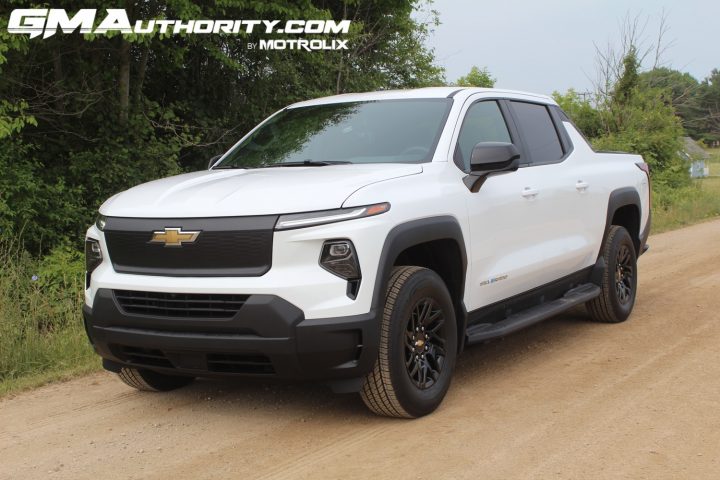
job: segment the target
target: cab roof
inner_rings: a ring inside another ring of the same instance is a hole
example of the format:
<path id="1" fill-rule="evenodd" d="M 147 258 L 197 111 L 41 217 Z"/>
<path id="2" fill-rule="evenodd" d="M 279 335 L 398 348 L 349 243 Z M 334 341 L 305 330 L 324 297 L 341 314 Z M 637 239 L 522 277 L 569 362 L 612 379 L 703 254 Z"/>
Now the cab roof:
<path id="1" fill-rule="evenodd" d="M 550 104 L 557 104 L 552 98 L 546 95 L 510 90 L 489 88 L 461 87 L 432 87 L 403 90 L 387 90 L 359 93 L 350 93 L 324 97 L 300 102 L 290 105 L 289 108 L 293 108 L 324 104 L 382 100 L 441 98 L 463 98 L 476 93 L 487 93 L 503 97 L 514 98 L 524 98 L 538 102 Z"/>

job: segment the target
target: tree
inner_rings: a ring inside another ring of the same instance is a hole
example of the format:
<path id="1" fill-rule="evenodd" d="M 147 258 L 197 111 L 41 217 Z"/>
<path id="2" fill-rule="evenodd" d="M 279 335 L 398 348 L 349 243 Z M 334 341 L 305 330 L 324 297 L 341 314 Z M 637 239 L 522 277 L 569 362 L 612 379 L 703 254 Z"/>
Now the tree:
<path id="1" fill-rule="evenodd" d="M 640 154 L 650 166 L 657 187 L 677 188 L 689 183 L 685 162 L 678 153 L 681 149 L 682 126 L 672 104 L 670 90 L 645 86 L 639 81 L 638 62 L 635 48 L 631 47 L 623 61 L 623 70 L 612 90 L 613 94 L 602 106 L 600 113 L 603 120 L 605 133 L 593 142 L 594 147 L 603 150 L 620 150 Z"/>
<path id="2" fill-rule="evenodd" d="M 593 105 L 589 98 L 590 94 L 581 95 L 571 88 L 564 94 L 557 92 L 553 92 L 552 96 L 564 112 L 572 119 L 575 124 L 586 137 L 593 138 L 599 137 L 603 132 L 603 121 L 600 113 Z"/>
<path id="3" fill-rule="evenodd" d="M 667 67 L 658 67 L 648 71 L 640 73 L 639 77 L 641 86 L 648 88 L 659 88 L 667 91 L 677 114 L 681 119 L 685 130 L 688 135 L 696 139 L 702 137 L 700 132 L 703 127 L 703 121 L 704 113 L 698 102 L 698 96 L 700 92 L 700 83 L 688 73 L 684 73 Z"/>
<path id="4" fill-rule="evenodd" d="M 635 46 L 631 45 L 622 62 L 623 66 L 622 73 L 615 86 L 612 92 L 612 97 L 611 101 L 616 104 L 622 106 L 627 104 L 639 83 L 639 78 L 638 71 L 640 64 L 637 54 L 637 50 Z"/>
<path id="5" fill-rule="evenodd" d="M 102 17 L 105 8 L 126 8 L 130 21 L 156 19 L 327 19 L 352 21 L 347 50 L 309 52 L 301 50 L 261 50 L 247 46 L 267 37 L 258 32 L 233 35 L 153 34 L 97 35 L 59 34 L 46 39 L 7 34 L 6 26 L 12 4 L 23 2 L 13 0 L 0 5 L 0 171 L 0 227 L 6 235 L 23 231 L 27 247 L 36 252 L 69 240 L 80 239 L 102 201 L 118 191 L 158 177 L 204 168 L 208 158 L 224 151 L 255 124 L 274 111 L 296 101 L 337 93 L 394 88 L 408 88 L 444 84 L 443 70 L 434 63 L 434 53 L 423 43 L 436 16 L 427 24 L 414 19 L 413 11 L 427 4 L 426 0 L 282 0 L 209 2 L 202 0 L 151 0 L 97 1 L 92 5 Z M 62 5 L 69 13 L 88 6 L 85 1 L 69 0 Z M 298 36 L 278 34 L 272 38 L 294 38 Z"/>
<path id="6" fill-rule="evenodd" d="M 466 76 L 460 77 L 454 85 L 466 87 L 472 87 L 493 88 L 496 81 L 496 78 L 492 77 L 486 66 L 481 69 L 474 65 Z"/>
<path id="7" fill-rule="evenodd" d="M 700 113 L 696 125 L 700 136 L 707 144 L 720 142 L 720 70 L 714 68 L 711 73 L 700 85 L 697 97 L 697 107 Z"/>

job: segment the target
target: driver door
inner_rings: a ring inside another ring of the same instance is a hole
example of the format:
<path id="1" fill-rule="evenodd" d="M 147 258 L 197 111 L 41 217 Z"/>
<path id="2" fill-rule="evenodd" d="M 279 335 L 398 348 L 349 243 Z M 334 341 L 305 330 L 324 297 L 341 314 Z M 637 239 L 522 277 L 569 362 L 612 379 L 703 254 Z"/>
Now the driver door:
<path id="1" fill-rule="evenodd" d="M 476 193 L 468 191 L 466 197 L 471 245 L 467 305 L 469 311 L 509 298 L 546 283 L 546 276 L 543 271 L 545 257 L 542 251 L 543 239 L 547 235 L 544 219 L 548 218 L 550 207 L 535 188 L 540 180 L 538 170 L 526 166 L 527 158 L 507 106 L 502 100 L 488 100 L 477 100 L 469 106 L 463 120 L 454 152 L 454 162 L 466 172 L 470 172 L 470 156 L 473 146 L 481 142 L 505 142 L 515 144 L 523 156 L 520 160 L 521 166 L 517 171 L 491 175 Z"/>

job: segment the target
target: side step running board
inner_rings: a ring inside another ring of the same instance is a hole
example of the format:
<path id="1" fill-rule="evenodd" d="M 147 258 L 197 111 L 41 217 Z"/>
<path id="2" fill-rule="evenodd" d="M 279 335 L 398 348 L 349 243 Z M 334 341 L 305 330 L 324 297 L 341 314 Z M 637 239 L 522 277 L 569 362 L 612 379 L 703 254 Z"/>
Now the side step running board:
<path id="1" fill-rule="evenodd" d="M 472 344 L 495 338 L 502 337 L 556 315 L 572 307 L 588 301 L 600 295 L 601 291 L 600 287 L 594 284 L 588 283 L 574 288 L 566 292 L 564 296 L 556 300 L 541 304 L 526 310 L 510 315 L 505 319 L 496 323 L 483 323 L 470 326 L 467 330 L 467 344 Z"/>

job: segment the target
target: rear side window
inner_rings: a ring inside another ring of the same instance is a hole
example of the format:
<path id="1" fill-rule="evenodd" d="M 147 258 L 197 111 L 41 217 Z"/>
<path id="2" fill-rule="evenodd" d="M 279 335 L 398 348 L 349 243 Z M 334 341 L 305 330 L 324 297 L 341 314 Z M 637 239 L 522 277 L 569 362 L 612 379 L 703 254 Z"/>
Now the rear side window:
<path id="1" fill-rule="evenodd" d="M 482 142 L 502 142 L 511 143 L 511 138 L 506 124 L 497 102 L 493 101 L 481 101 L 470 106 L 463 121 L 454 155 L 456 164 L 465 171 L 470 171 L 470 159 L 472 150 L 475 145 Z"/>
<path id="2" fill-rule="evenodd" d="M 564 154 L 557 131 L 546 106 L 537 104 L 515 101 L 511 101 L 517 123 L 525 144 L 530 155 L 532 164 L 543 164 L 557 162 L 561 160 Z"/>

